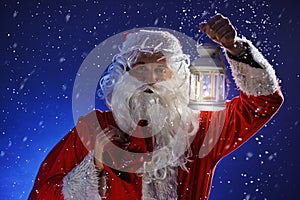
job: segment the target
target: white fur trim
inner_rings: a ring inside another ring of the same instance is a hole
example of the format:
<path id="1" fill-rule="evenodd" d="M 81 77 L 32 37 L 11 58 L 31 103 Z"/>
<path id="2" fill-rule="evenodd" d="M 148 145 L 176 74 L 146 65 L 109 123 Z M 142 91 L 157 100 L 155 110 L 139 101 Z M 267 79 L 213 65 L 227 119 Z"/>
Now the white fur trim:
<path id="1" fill-rule="evenodd" d="M 121 55 L 122 54 L 135 50 L 140 49 L 150 49 L 154 51 L 155 52 L 164 51 L 162 52 L 167 52 L 175 54 L 182 54 L 182 48 L 179 41 L 175 36 L 170 33 L 166 31 L 146 30 L 141 30 L 132 33 L 128 33 L 125 40 L 122 45 L 121 51 Z"/>
<path id="2" fill-rule="evenodd" d="M 152 180 L 151 182 L 147 181 L 150 179 L 144 177 L 147 175 L 145 173 L 142 179 L 142 200 L 178 200 L 177 189 L 178 181 L 177 183 L 178 172 L 178 168 L 177 166 L 171 167 L 172 166 L 168 166 L 164 169 L 167 170 L 167 174 L 165 178 L 162 180 Z"/>
<path id="3" fill-rule="evenodd" d="M 81 163 L 74 168 L 64 177 L 63 182 L 62 192 L 66 200 L 87 200 L 85 199 L 94 200 L 101 200 L 101 198 L 98 192 L 98 180 L 97 171 L 95 167 L 94 161 L 94 157 L 93 152 L 91 152 L 85 157 Z"/>
<path id="4" fill-rule="evenodd" d="M 252 43 L 243 37 L 241 40 L 249 45 L 253 60 L 257 62 L 263 69 L 252 67 L 247 64 L 231 59 L 227 56 L 228 61 L 230 64 L 232 69 L 232 73 L 235 80 L 236 84 L 241 90 L 247 94 L 256 96 L 261 95 L 267 95 L 272 94 L 276 91 L 278 84 L 277 78 L 274 70 L 270 64 Z"/>

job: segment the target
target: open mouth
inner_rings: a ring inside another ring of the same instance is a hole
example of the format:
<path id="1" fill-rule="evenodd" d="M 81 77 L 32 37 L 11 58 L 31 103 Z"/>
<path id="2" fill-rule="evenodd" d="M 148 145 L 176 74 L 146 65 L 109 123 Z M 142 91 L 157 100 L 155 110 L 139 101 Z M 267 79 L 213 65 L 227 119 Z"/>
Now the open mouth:
<path id="1" fill-rule="evenodd" d="M 148 120 L 145 120 L 141 119 L 140 121 L 139 119 L 138 126 L 139 126 L 143 127 L 148 126 L 149 122 L 148 124 Z"/>
<path id="2" fill-rule="evenodd" d="M 151 89 L 147 88 L 147 89 L 143 91 L 146 93 L 153 93 L 153 91 Z"/>

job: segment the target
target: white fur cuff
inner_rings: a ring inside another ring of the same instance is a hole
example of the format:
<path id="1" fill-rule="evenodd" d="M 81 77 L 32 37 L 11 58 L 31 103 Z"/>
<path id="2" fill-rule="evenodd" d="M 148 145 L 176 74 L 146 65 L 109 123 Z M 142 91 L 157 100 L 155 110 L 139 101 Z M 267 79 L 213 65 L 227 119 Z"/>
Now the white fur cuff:
<path id="1" fill-rule="evenodd" d="M 97 171 L 95 167 L 94 161 L 94 157 L 93 152 L 91 152 L 83 159 L 81 163 L 74 168 L 64 177 L 63 182 L 62 192 L 66 200 L 87 200 L 85 199 L 94 200 L 101 200 L 101 198 L 98 192 L 98 180 Z"/>
<path id="2" fill-rule="evenodd" d="M 263 95 L 267 95 L 272 94 L 276 91 L 278 84 L 274 69 L 272 67 L 269 63 L 258 50 L 251 42 L 244 38 L 241 40 L 249 45 L 252 56 L 254 61 L 260 65 L 262 69 L 253 67 L 248 64 L 242 63 L 230 58 L 227 56 L 228 61 L 230 64 L 232 69 L 232 73 L 236 83 L 240 90 L 244 92 L 249 95 L 255 95 L 253 96 Z"/>

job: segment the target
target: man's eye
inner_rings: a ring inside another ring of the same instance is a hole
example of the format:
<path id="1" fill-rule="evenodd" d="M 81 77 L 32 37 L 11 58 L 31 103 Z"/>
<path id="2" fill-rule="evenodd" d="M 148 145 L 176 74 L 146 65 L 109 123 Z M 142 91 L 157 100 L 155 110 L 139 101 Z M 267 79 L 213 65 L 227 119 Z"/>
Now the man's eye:
<path id="1" fill-rule="evenodd" d="M 142 65 L 143 66 L 137 66 L 136 69 L 137 72 L 143 72 L 147 70 L 146 66 Z"/>
<path id="2" fill-rule="evenodd" d="M 158 67 L 155 69 L 156 73 L 166 73 L 167 71 L 165 67 Z"/>

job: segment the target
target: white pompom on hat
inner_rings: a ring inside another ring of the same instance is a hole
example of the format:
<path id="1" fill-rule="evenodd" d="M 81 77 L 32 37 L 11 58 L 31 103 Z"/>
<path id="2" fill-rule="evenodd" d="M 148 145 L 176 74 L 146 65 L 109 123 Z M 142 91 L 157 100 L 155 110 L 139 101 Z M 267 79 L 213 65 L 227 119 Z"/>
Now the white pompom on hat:
<path id="1" fill-rule="evenodd" d="M 154 52 L 161 52 L 165 54 L 182 54 L 182 47 L 179 40 L 172 34 L 171 33 L 166 31 L 150 30 L 140 30 L 136 32 L 127 33 L 124 35 L 123 42 L 122 46 L 119 53 L 124 54 L 130 52 L 134 50 L 138 50 L 142 51 L 147 50 Z"/>

